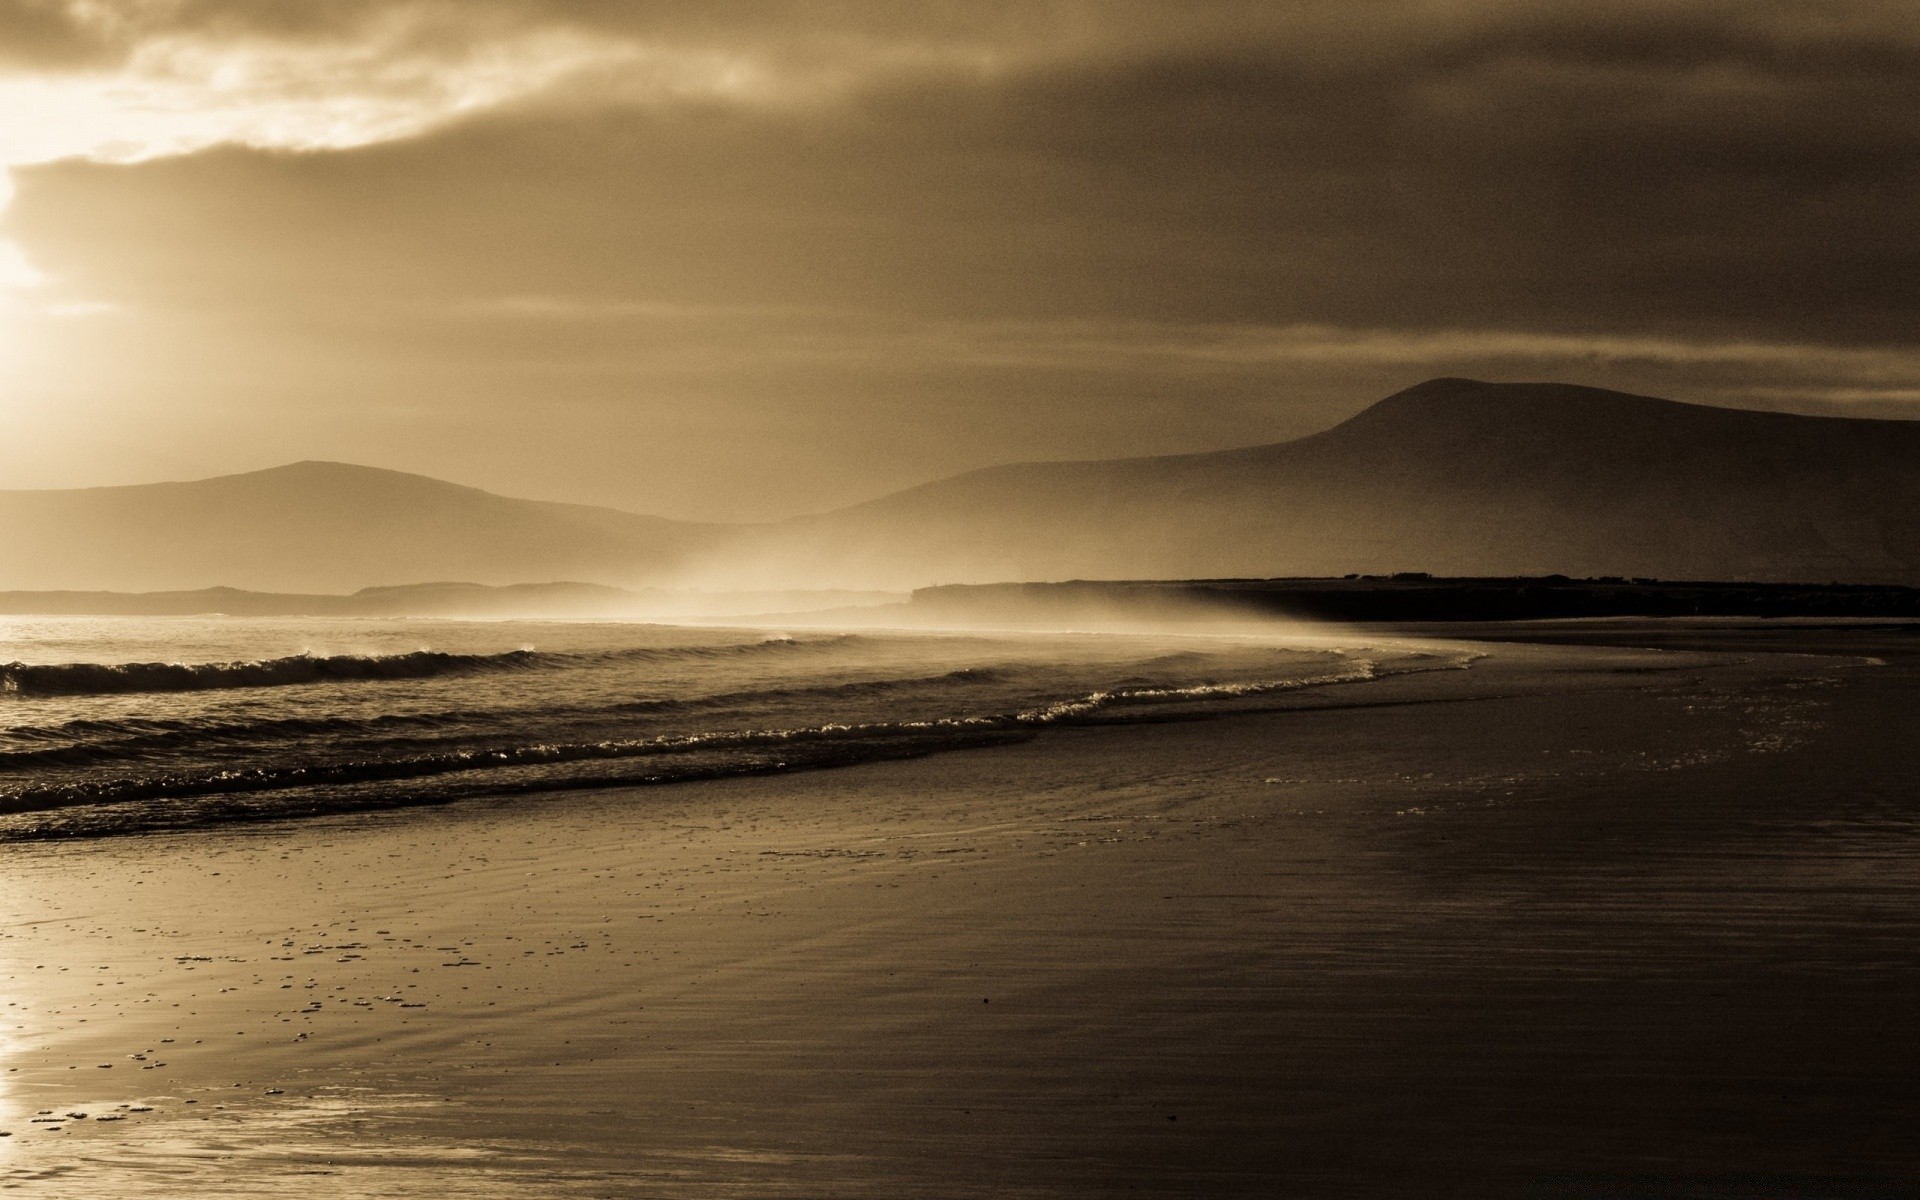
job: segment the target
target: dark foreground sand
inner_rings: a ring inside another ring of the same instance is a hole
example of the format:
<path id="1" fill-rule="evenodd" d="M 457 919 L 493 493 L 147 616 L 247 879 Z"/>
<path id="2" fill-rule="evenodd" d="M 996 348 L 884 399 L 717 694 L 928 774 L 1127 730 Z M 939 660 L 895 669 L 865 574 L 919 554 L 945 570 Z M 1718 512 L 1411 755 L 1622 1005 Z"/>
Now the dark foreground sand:
<path id="1" fill-rule="evenodd" d="M 0 1185 L 52 1196 L 1898 1196 L 1920 1190 L 1920 826 L 1912 788 L 1918 636 L 1772 631 L 1766 648 L 1826 650 L 1816 657 L 1722 650 L 1498 646 L 1474 668 L 1284 697 L 1292 711 L 1203 722 L 1056 731 L 1025 745 L 834 771 L 141 839 L 2 848 Z"/>

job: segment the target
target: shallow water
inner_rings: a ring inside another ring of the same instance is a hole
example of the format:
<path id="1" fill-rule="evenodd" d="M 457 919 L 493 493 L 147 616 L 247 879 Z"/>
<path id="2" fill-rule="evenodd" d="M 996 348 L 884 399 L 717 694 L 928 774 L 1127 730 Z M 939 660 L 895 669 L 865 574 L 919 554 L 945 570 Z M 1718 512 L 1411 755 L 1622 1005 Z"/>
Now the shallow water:
<path id="1" fill-rule="evenodd" d="M 481 794 L 524 793 L 794 770 L 1002 743 L 1060 723 L 1108 722 L 1244 708 L 1272 692 L 1366 681 L 1385 673 L 1463 665 L 1470 656 L 1368 651 L 1297 639 L 994 633 L 778 632 L 618 623 L 355 620 L 49 618 L 0 623 L 0 840 L 95 835 L 435 803 Z"/>

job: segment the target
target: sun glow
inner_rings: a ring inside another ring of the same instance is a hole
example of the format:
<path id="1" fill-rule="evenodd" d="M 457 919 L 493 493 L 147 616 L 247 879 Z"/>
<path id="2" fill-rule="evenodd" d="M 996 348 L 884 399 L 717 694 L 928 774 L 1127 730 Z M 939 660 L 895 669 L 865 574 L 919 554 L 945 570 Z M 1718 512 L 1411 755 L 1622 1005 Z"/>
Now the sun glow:
<path id="1" fill-rule="evenodd" d="M 0 295 L 10 296 L 37 288 L 47 282 L 47 276 L 31 263 L 17 245 L 10 242 L 0 241 Z"/>
<path id="2" fill-rule="evenodd" d="M 20 317 L 31 310 L 34 292 L 47 282 L 47 276 L 35 267 L 16 244 L 0 238 L 0 368 L 9 365 L 14 358 L 20 333 Z M 0 212 L 10 197 L 11 187 L 5 172 L 0 169 Z"/>
<path id="3" fill-rule="evenodd" d="M 6 170 L 71 159 L 111 163 L 139 162 L 227 145 L 300 152 L 344 149 L 414 136 L 466 116 L 528 98 L 566 93 L 569 81 L 602 98 L 629 104 L 701 96 L 739 100 L 765 99 L 776 90 L 766 69 L 749 57 L 681 45 L 651 44 L 563 29 L 465 30 L 457 37 L 435 23 L 435 9 L 397 8 L 349 40 L 306 43 L 251 37 L 156 36 L 140 42 L 112 69 L 0 74 L 0 175 L 0 219 L 14 191 Z M 0 292 L 17 305 L 23 290 L 49 282 L 14 245 L 0 241 Z"/>
<path id="4" fill-rule="evenodd" d="M 168 36 L 143 42 L 112 70 L 24 72 L 0 77 L 0 163 L 0 224 L 16 189 L 10 170 L 64 160 L 127 163 L 185 154 L 224 144 L 293 151 L 343 149 L 416 135 L 448 121 L 551 88 L 581 72 L 645 64 L 637 47 L 563 31 L 536 31 L 494 42 L 448 46 L 420 36 L 418 21 L 401 13 L 352 44 L 294 44 L 258 38 L 214 41 Z M 25 323 L 32 318 L 85 316 L 111 310 L 94 299 L 69 294 L 14 241 L 0 237 L 0 362 L 13 360 Z"/>

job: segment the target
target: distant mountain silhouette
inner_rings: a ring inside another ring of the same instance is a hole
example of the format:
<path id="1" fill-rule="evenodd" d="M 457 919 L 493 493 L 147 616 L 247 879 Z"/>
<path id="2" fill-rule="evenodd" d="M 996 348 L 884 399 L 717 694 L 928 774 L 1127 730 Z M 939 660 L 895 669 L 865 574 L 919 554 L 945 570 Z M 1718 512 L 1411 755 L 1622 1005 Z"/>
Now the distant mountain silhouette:
<path id="1" fill-rule="evenodd" d="M 629 590 L 595 584 L 554 582 L 505 585 L 438 583 L 369 587 L 347 594 L 294 594 L 253 591 L 221 586 L 201 589 L 146 592 L 62 590 L 0 591 L 0 614 L 170 616 L 222 614 L 232 616 L 331 616 L 428 617 L 467 619 L 569 618 L 671 620 L 749 615 L 814 613 L 822 610 L 901 603 L 907 598 L 901 593 L 836 591 L 695 592 L 654 589 Z"/>
<path id="2" fill-rule="evenodd" d="M 497 585 L 567 579 L 621 587 L 880 588 L 1013 580 L 1202 578 L 1426 571 L 1449 576 L 1573 574 L 1772 581 L 1920 583 L 1920 422 L 1817 417 L 1705 407 L 1570 385 L 1437 379 L 1395 394 L 1330 430 L 1294 441 L 1231 451 L 1120 460 L 1016 464 L 959 475 L 834 512 L 760 526 L 697 525 L 585 506 L 512 499 L 415 475 L 332 463 L 308 463 L 197 482 L 0 494 L 0 589 L 188 589 L 215 586 L 318 593 L 450 579 Z"/>
<path id="3" fill-rule="evenodd" d="M 1021 464 L 971 472 L 827 515 L 788 522 L 769 554 L 776 573 L 799 581 L 815 566 L 858 586 L 1013 580 L 1187 578 L 1425 571 L 1449 575 L 1611 575 L 1789 581 L 1920 582 L 1920 422 L 1829 418 L 1706 407 L 1571 385 L 1437 379 L 1395 394 L 1330 430 L 1291 442 L 1220 452 L 1108 461 Z"/>
<path id="4" fill-rule="evenodd" d="M 369 585 L 455 580 L 496 585 L 569 579 L 619 586 L 644 584 L 669 574 L 693 548 L 711 542 L 716 528 L 587 506 L 512 499 L 418 475 L 347 464 L 309 461 L 261 471 L 197 481 L 73 490 L 0 492 L 0 588 L 156 590 L 229 586 L 289 592 L 345 592 Z"/>

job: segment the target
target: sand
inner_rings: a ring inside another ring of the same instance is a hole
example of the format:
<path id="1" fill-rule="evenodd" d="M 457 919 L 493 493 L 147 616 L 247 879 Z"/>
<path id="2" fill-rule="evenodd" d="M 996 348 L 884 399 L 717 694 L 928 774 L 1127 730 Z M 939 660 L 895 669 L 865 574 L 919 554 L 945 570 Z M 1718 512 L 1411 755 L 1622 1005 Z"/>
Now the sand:
<path id="1" fill-rule="evenodd" d="M 1891 631 L 1862 646 L 1790 632 L 1779 646 L 1822 654 L 1494 645 L 1474 668 L 1289 695 L 1275 713 L 1144 726 L 1055 730 L 1031 743 L 831 771 L 446 807 L 203 833 L 8 847 L 0 897 L 0 979 L 6 982 L 0 1183 L 54 1196 L 978 1196 L 1889 1195 L 1919 1185 L 1920 846 L 1908 781 L 1916 639 Z"/>

